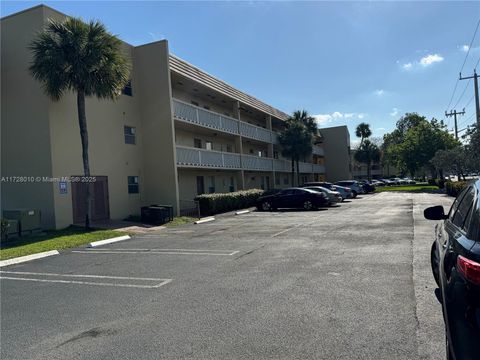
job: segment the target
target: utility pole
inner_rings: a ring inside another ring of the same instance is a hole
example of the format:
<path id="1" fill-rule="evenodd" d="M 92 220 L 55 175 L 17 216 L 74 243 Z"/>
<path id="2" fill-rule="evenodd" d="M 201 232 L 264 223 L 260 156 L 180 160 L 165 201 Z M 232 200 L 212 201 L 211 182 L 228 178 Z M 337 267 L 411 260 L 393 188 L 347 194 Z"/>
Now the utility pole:
<path id="1" fill-rule="evenodd" d="M 480 102 L 479 98 L 478 81 L 478 76 L 476 72 L 476 69 L 474 69 L 474 75 L 472 76 L 466 77 L 462 77 L 461 72 L 460 75 L 459 80 L 474 79 L 475 102 L 476 104 L 476 115 L 477 125 L 480 129 Z"/>
<path id="2" fill-rule="evenodd" d="M 454 116 L 455 130 L 455 137 L 457 141 L 458 139 L 458 130 L 457 115 L 463 115 L 465 114 L 465 110 L 464 108 L 462 112 L 458 112 L 455 110 L 449 112 L 451 113 L 447 113 L 445 110 L 445 116 L 448 117 Z"/>

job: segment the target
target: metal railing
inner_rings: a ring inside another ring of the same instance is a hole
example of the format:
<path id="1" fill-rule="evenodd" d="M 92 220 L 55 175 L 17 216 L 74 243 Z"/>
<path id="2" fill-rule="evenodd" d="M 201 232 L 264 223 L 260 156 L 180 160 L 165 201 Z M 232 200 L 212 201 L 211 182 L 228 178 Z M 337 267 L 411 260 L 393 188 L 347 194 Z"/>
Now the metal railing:
<path id="1" fill-rule="evenodd" d="M 180 199 L 179 201 L 180 215 L 183 216 L 195 217 L 199 219 L 201 218 L 201 216 L 199 202 L 194 200 L 182 200 Z"/>
<path id="2" fill-rule="evenodd" d="M 181 166 L 204 167 L 217 168 L 240 169 L 240 154 L 232 153 L 227 153 L 202 149 L 177 146 L 176 145 L 177 165 Z"/>
<path id="3" fill-rule="evenodd" d="M 273 159 L 271 158 L 267 158 L 255 156 L 246 155 L 242 155 L 242 160 L 243 168 L 247 170 L 257 170 L 272 171 L 273 169 L 273 162 L 272 164 Z"/>
<path id="4" fill-rule="evenodd" d="M 278 143 L 277 134 L 267 129 L 241 121 L 237 119 L 222 115 L 218 113 L 195 106 L 173 98 L 174 117 L 179 120 L 210 128 L 232 134 L 240 134 L 245 137 L 270 143 Z"/>

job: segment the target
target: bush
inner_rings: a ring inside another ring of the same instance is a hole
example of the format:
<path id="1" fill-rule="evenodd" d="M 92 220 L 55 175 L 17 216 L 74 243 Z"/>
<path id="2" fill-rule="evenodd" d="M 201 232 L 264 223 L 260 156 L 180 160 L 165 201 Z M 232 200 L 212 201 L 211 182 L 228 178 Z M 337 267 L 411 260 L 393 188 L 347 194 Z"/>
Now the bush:
<path id="1" fill-rule="evenodd" d="M 452 182 L 449 181 L 445 183 L 446 193 L 451 196 L 455 197 L 467 186 L 468 182 L 464 181 Z"/>
<path id="2" fill-rule="evenodd" d="M 254 206 L 258 198 L 263 195 L 264 191 L 259 189 L 251 189 L 249 190 L 245 190 L 228 193 L 219 193 L 205 194 L 197 196 L 195 200 L 199 202 L 200 210 L 202 216 L 207 215 L 211 215 Z"/>

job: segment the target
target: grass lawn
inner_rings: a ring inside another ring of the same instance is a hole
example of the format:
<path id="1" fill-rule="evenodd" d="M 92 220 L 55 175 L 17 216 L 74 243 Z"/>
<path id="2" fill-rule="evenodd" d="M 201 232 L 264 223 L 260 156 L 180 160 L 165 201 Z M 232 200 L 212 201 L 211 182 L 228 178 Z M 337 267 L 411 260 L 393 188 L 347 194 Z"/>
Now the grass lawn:
<path id="1" fill-rule="evenodd" d="M 178 217 L 174 217 L 172 221 L 164 225 L 168 226 L 166 227 L 171 227 L 192 223 L 198 219 L 196 218 L 184 216 L 180 216 Z"/>
<path id="2" fill-rule="evenodd" d="M 0 260 L 10 259 L 11 258 L 33 254 L 50 250 L 72 248 L 87 244 L 91 242 L 121 236 L 127 234 L 122 232 L 110 230 L 102 230 L 86 232 L 81 227 L 70 227 L 65 229 L 47 231 L 43 234 L 28 236 L 16 239 L 15 243 L 9 244 L 2 244 L 2 249 L 0 249 Z"/>
<path id="3" fill-rule="evenodd" d="M 422 184 L 416 184 L 414 185 L 405 185 L 389 186 L 377 187 L 375 191 L 376 193 L 380 192 L 384 192 L 388 191 L 393 192 L 397 191 L 410 192 L 427 192 L 431 193 L 434 192 L 441 192 L 442 190 L 438 188 L 438 187 L 434 185 Z"/>

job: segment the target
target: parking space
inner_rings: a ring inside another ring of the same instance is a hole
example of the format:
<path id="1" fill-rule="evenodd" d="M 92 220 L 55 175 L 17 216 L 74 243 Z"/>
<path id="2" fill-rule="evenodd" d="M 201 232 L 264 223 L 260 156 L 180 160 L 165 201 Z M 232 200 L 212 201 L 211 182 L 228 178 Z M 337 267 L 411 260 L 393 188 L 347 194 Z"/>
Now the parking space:
<path id="1" fill-rule="evenodd" d="M 127 241 L 91 249 L 81 248 L 64 251 L 61 255 L 7 267 L 0 272 L 2 292 L 2 340 L 1 357 L 8 359 L 92 359 L 96 358 L 169 359 L 183 358 L 214 359 L 236 358 L 335 359 L 417 359 L 419 346 L 417 336 L 418 329 L 412 257 L 414 195 L 380 194 L 366 196 L 325 210 L 301 211 L 255 212 L 237 216 L 219 216 L 215 222 L 164 229 L 156 233 L 140 234 Z M 429 314 L 422 314 L 421 318 L 439 322 L 433 304 Z"/>

